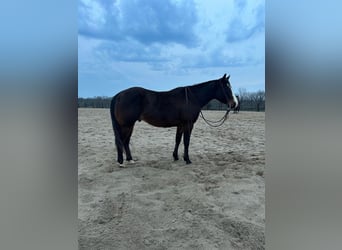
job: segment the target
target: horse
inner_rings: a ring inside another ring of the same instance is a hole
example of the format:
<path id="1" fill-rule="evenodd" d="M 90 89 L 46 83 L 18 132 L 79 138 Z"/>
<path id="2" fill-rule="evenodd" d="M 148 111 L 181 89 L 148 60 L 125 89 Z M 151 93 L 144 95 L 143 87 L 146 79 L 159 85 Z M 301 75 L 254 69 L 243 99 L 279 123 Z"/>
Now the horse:
<path id="1" fill-rule="evenodd" d="M 138 87 L 133 87 L 122 91 L 116 94 L 111 100 L 110 111 L 117 152 L 117 160 L 119 166 L 123 166 L 123 152 L 125 152 L 127 162 L 133 162 L 129 144 L 135 123 L 142 120 L 153 126 L 160 127 L 177 127 L 175 143 L 173 154 L 174 161 L 178 160 L 178 148 L 183 135 L 184 149 L 184 153 L 183 158 L 187 165 L 191 163 L 188 151 L 190 142 L 190 138 L 194 123 L 197 121 L 201 108 L 214 98 L 227 105 L 229 109 L 233 108 L 239 104 L 233 92 L 229 80 L 230 76 L 225 74 L 222 78 L 188 86 L 175 88 L 169 91 L 158 92 Z"/>
<path id="2" fill-rule="evenodd" d="M 239 113 L 240 109 L 240 100 L 238 95 L 236 95 L 236 100 L 237 98 L 238 103 L 234 108 L 234 113 Z"/>

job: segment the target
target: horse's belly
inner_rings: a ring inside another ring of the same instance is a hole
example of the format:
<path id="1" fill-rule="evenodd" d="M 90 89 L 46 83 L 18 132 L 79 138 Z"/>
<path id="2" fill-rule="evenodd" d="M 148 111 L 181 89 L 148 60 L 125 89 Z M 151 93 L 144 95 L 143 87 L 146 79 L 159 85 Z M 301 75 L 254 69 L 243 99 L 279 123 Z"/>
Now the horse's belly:
<path id="1" fill-rule="evenodd" d="M 167 117 L 163 115 L 157 116 L 150 115 L 146 114 L 144 114 L 139 118 L 142 120 L 143 120 L 149 124 L 158 127 L 170 127 L 177 126 L 181 123 L 180 122 L 177 118 L 173 117 Z"/>
<path id="2" fill-rule="evenodd" d="M 157 127 L 173 127 L 178 125 L 178 123 L 165 122 L 151 121 L 145 121 L 149 124 Z"/>

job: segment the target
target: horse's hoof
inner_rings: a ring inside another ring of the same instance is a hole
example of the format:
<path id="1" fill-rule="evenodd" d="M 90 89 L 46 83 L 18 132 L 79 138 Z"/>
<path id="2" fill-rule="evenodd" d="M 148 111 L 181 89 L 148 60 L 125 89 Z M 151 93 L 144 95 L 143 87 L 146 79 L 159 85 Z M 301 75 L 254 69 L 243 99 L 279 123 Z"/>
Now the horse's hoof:
<path id="1" fill-rule="evenodd" d="M 186 164 L 191 164 L 192 162 L 190 160 L 186 160 Z"/>
<path id="2" fill-rule="evenodd" d="M 174 152 L 173 155 L 174 162 L 175 161 L 179 160 L 178 154 Z"/>
<path id="3" fill-rule="evenodd" d="M 129 165 L 130 164 L 134 164 L 136 162 L 133 160 L 128 160 Z"/>
<path id="4" fill-rule="evenodd" d="M 119 168 L 125 168 L 128 167 L 123 164 L 119 164 Z"/>

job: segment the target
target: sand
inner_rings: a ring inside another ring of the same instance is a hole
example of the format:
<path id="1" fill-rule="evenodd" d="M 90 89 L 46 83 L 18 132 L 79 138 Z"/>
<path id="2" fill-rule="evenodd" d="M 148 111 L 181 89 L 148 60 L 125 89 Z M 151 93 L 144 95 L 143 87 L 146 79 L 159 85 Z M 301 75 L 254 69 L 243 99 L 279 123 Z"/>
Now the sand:
<path id="1" fill-rule="evenodd" d="M 119 168 L 116 159 L 116 151 L 114 145 L 114 138 L 108 109 L 79 109 L 78 142 L 78 167 L 79 193 L 78 198 L 79 238 L 79 249 L 264 249 L 265 213 L 265 183 L 264 179 L 265 149 L 265 112 L 241 112 L 237 114 L 230 114 L 225 124 L 218 128 L 209 127 L 201 118 L 195 124 L 191 138 L 189 153 L 192 164 L 188 165 L 182 160 L 183 142 L 179 149 L 180 161 L 173 161 L 172 154 L 175 138 L 176 128 L 156 128 L 144 122 L 136 122 L 131 141 L 131 148 L 134 164 L 126 164 L 127 168 Z M 208 119 L 217 120 L 224 115 L 224 111 L 205 111 L 204 114 Z"/>

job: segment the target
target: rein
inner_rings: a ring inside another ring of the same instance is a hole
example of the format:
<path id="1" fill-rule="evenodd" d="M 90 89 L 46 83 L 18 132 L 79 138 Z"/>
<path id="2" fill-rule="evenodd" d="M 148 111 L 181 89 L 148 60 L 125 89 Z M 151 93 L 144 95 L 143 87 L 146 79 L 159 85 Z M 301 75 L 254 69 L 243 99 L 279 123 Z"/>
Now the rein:
<path id="1" fill-rule="evenodd" d="M 227 120 L 229 112 L 230 112 L 230 109 L 227 109 L 226 113 L 224 115 L 220 120 L 216 121 L 212 121 L 205 118 L 201 110 L 200 113 L 201 117 L 209 126 L 214 127 L 218 127 L 222 125 L 223 125 L 223 123 Z"/>
<path id="2" fill-rule="evenodd" d="M 201 109 L 200 114 L 201 118 L 205 121 L 205 123 L 212 127 L 218 127 L 222 126 L 225 121 L 227 120 L 228 116 L 229 113 L 231 109 L 229 108 L 227 108 L 226 112 L 223 117 L 220 120 L 216 121 L 212 121 L 205 118 Z M 188 87 L 185 87 L 185 93 L 186 101 L 186 105 L 188 105 Z M 227 100 L 227 104 L 228 103 L 228 99 L 224 92 L 223 92 Z"/>

